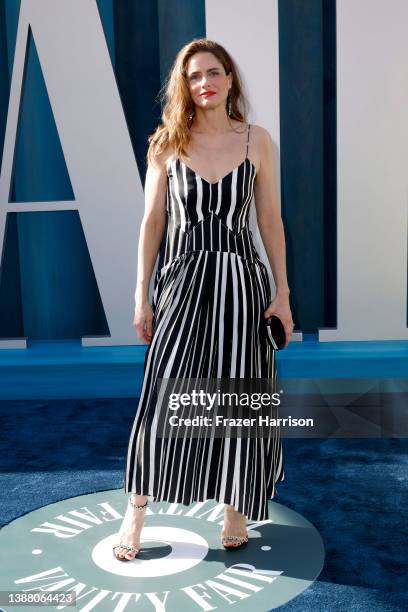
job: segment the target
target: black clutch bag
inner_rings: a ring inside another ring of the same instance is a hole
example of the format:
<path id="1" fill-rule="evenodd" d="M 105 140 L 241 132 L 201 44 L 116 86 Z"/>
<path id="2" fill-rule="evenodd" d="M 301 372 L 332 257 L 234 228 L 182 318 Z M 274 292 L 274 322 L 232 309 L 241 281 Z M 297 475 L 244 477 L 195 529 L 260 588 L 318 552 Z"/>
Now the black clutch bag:
<path id="1" fill-rule="evenodd" d="M 266 328 L 266 333 L 267 339 L 275 350 L 280 350 L 284 348 L 286 341 L 286 336 L 284 327 L 279 317 L 273 315 L 268 319 L 264 319 Z"/>

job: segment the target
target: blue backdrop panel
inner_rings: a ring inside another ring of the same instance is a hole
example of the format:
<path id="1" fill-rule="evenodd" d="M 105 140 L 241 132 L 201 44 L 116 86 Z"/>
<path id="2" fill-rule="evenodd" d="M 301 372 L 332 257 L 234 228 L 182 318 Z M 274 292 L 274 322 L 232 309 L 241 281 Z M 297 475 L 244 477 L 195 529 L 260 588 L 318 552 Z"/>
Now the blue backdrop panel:
<path id="1" fill-rule="evenodd" d="M 286 230 L 288 279 L 291 290 L 291 305 L 296 327 L 304 332 L 315 332 L 320 327 L 335 325 L 335 301 L 331 295 L 336 285 L 335 253 L 330 250 L 330 258 L 325 261 L 326 255 L 327 238 L 335 236 L 335 185 L 330 181 L 324 182 L 325 172 L 332 178 L 336 161 L 333 151 L 335 144 L 335 106 L 330 103 L 335 75 L 335 64 L 333 60 L 334 45 L 331 40 L 334 35 L 335 2 L 324 2 L 324 11 L 321 2 L 300 2 L 296 0 L 280 0 L 279 5 L 280 106 L 281 132 L 281 173 L 282 216 Z M 331 154 L 326 157 L 324 134 L 327 126 L 330 130 Z M 324 66 L 333 69 L 331 82 L 324 81 Z M 326 25 L 330 34 L 330 41 L 324 35 Z M 328 98 L 329 103 L 324 107 L 324 101 Z M 325 214 L 326 206 L 331 215 Z M 331 298 L 324 298 L 330 292 Z"/>

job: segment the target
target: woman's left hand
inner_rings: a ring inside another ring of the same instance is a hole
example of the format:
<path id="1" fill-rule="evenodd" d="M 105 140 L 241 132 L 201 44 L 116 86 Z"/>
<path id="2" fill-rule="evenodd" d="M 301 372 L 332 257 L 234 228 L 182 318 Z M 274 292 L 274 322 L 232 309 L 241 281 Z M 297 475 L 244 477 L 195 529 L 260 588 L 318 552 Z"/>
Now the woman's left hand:
<path id="1" fill-rule="evenodd" d="M 266 319 L 270 317 L 274 314 L 280 318 L 284 327 L 285 331 L 286 338 L 286 342 L 283 348 L 286 348 L 289 342 L 293 332 L 294 325 L 291 311 L 289 301 L 289 296 L 285 294 L 277 294 L 271 302 L 266 310 L 265 309 L 264 315 Z"/>

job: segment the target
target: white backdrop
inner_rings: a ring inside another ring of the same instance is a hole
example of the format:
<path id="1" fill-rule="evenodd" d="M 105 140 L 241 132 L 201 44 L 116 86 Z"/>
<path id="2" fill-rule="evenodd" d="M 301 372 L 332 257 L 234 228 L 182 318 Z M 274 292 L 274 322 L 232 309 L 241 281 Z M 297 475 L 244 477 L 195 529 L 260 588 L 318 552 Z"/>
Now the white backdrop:
<path id="1" fill-rule="evenodd" d="M 337 264 L 338 294 L 338 313 L 337 330 L 320 330 L 319 340 L 387 340 L 408 339 L 406 320 L 407 270 L 408 140 L 408 72 L 407 68 L 408 46 L 407 26 L 408 22 L 408 2 L 404 0 L 337 0 L 337 229 L 338 241 Z"/>

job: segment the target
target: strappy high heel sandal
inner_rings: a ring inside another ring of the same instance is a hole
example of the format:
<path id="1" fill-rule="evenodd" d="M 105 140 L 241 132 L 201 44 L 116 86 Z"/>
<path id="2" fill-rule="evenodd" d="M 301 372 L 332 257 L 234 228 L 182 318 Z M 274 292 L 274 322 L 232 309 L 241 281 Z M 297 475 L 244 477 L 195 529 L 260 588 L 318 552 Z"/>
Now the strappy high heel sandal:
<path id="1" fill-rule="evenodd" d="M 222 543 L 225 549 L 235 549 L 240 548 L 248 542 L 248 537 L 230 535 L 228 536 L 221 536 Z M 235 541 L 239 543 L 239 545 L 237 546 L 225 546 L 224 541 Z"/>
<path id="2" fill-rule="evenodd" d="M 113 553 L 115 558 L 120 561 L 130 561 L 135 558 L 138 553 L 140 549 L 136 547 L 130 546 L 121 542 L 118 544 L 113 545 Z M 128 559 L 125 557 L 122 558 L 117 556 L 115 553 L 115 548 L 125 548 L 129 552 L 135 552 L 135 557 L 132 559 Z M 132 501 L 129 496 L 129 504 L 137 511 L 143 511 L 147 506 L 149 500 L 146 500 L 145 504 L 138 505 Z"/>
<path id="3" fill-rule="evenodd" d="M 225 549 L 233 549 L 240 548 L 248 543 L 248 532 L 246 536 L 228 535 L 223 535 L 225 528 L 225 515 L 224 520 L 223 529 L 220 536 L 223 545 Z M 225 545 L 225 542 L 235 542 L 239 545 Z M 226 506 L 225 511 L 228 510 Z"/>

